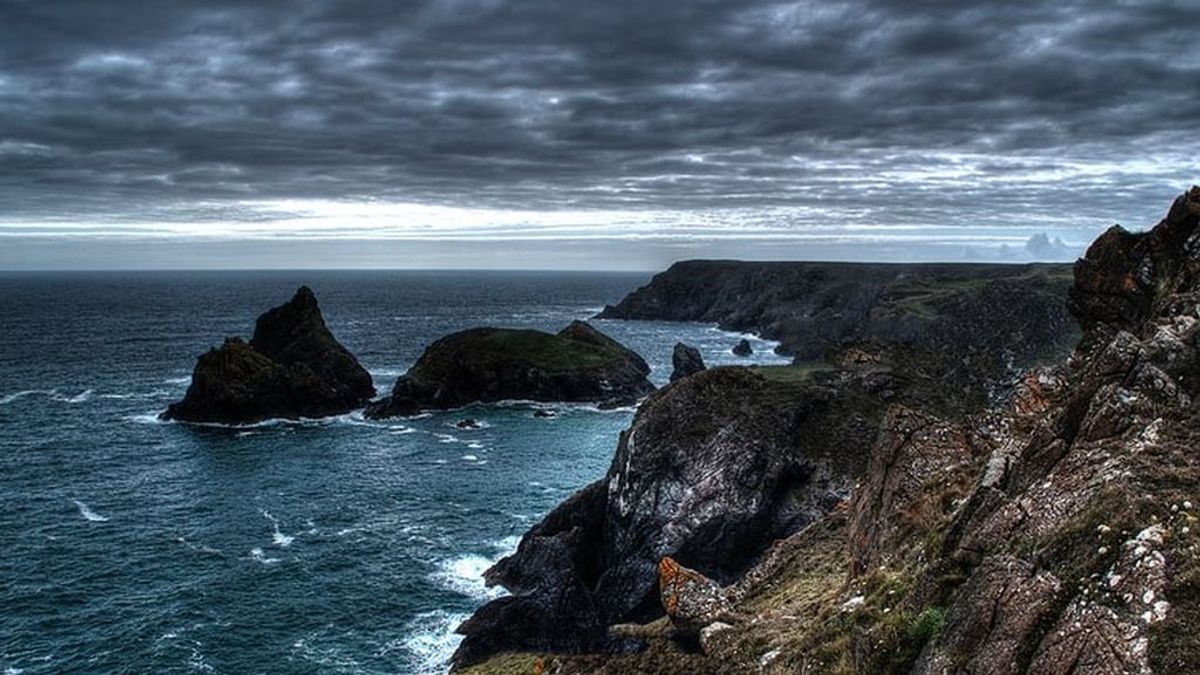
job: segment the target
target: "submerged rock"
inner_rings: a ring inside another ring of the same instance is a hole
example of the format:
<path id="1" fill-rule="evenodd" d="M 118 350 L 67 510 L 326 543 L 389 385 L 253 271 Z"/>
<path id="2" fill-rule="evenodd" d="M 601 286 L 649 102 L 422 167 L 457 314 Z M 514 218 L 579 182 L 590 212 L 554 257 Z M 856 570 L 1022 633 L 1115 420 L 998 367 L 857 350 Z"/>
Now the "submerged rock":
<path id="1" fill-rule="evenodd" d="M 371 377 L 350 352 L 338 342 L 327 328 L 314 295 L 308 287 L 302 286 L 290 301 L 263 314 L 257 320 L 253 337 L 249 343 L 237 338 L 228 338 L 223 345 L 200 356 L 184 399 L 169 406 L 161 417 L 183 421 L 240 424 L 275 418 L 319 417 L 344 413 L 363 406 L 375 393 Z"/>
<path id="2" fill-rule="evenodd" d="M 467 430 L 472 430 L 479 429 L 480 425 L 478 421 L 472 418 L 466 418 L 456 422 L 456 428 Z"/>
<path id="3" fill-rule="evenodd" d="M 742 338 L 731 350 L 734 355 L 745 357 L 749 356 L 754 352 L 748 339 Z"/>
<path id="4" fill-rule="evenodd" d="M 441 338 L 428 347 L 414 366 L 396 382 L 391 396 L 368 407 L 366 415 L 377 418 L 416 414 L 422 410 L 457 408 L 471 403 L 510 400 L 528 400 L 546 402 L 590 402 L 612 407 L 632 404 L 655 389 L 647 378 L 650 368 L 640 356 L 584 322 L 576 321 L 555 335 L 538 331 L 491 328 L 470 329 Z"/>
<path id="5" fill-rule="evenodd" d="M 673 371 L 669 379 L 672 382 L 705 370 L 706 366 L 698 349 L 680 342 L 675 345 L 672 353 Z"/>

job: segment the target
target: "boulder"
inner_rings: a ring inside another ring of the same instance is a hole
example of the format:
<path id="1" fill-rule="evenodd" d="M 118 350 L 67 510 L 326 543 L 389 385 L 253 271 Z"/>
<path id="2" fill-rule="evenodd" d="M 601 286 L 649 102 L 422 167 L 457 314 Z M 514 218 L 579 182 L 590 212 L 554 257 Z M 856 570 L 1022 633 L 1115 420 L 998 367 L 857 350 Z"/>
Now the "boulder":
<path id="1" fill-rule="evenodd" d="M 337 341 L 327 328 L 313 292 L 303 285 L 290 301 L 263 314 L 257 320 L 253 337 L 249 343 L 237 338 L 228 338 L 223 345 L 200 356 L 184 399 L 171 405 L 162 415 L 164 419 L 212 423 L 241 424 L 272 418 L 320 417 L 345 413 L 365 405 L 375 393 L 371 377 L 350 352 Z"/>
<path id="2" fill-rule="evenodd" d="M 368 407 L 367 417 L 382 418 L 415 414 L 425 410 L 455 408 L 478 402 L 487 403 L 508 400 L 526 400 L 544 402 L 588 402 L 610 407 L 632 404 L 655 389 L 647 378 L 650 368 L 640 356 L 586 323 L 576 321 L 557 334 L 528 330 L 477 328 L 455 333 L 438 340 L 428 347 L 414 366 L 395 383 L 391 396 Z"/>
<path id="3" fill-rule="evenodd" d="M 750 356 L 753 352 L 752 346 L 747 339 L 743 338 L 731 349 L 732 353 L 738 356 L 745 357 Z"/>
<path id="4" fill-rule="evenodd" d="M 674 346 L 672 357 L 673 371 L 670 377 L 671 382 L 689 376 L 706 369 L 703 359 L 698 349 L 680 342 Z"/>

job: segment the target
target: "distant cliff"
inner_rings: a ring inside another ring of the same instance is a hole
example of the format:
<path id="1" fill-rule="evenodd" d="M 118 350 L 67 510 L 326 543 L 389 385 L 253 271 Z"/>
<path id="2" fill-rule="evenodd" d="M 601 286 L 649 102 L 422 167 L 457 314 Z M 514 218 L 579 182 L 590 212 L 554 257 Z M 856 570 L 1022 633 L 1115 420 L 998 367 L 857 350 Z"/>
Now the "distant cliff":
<path id="1" fill-rule="evenodd" d="M 801 262 L 755 262 L 695 260 L 678 262 L 614 306 L 607 306 L 597 318 L 713 322 L 728 330 L 753 331 L 781 343 L 780 351 L 803 361 L 823 358 L 832 346 L 869 339 L 916 341 L 945 322 L 970 318 L 981 327 L 999 330 L 1000 336 L 1010 336 L 1046 314 L 1054 320 L 1036 324 L 1049 330 L 1074 329 L 1064 303 L 1071 279 L 1070 264 L 1001 265 L 997 264 L 892 264 Z M 1011 324 L 1008 316 L 1017 311 L 1030 319 Z"/>

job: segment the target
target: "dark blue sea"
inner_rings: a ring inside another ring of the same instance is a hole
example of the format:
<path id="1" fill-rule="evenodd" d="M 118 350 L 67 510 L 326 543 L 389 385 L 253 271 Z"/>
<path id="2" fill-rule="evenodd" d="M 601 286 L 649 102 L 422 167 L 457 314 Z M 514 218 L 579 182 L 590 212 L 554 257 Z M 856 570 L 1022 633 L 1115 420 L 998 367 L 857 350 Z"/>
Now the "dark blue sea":
<path id="1" fill-rule="evenodd" d="M 158 422 L 156 415 L 184 393 L 196 356 L 228 335 L 250 336 L 256 315 L 289 299 L 300 283 L 313 287 L 332 332 L 370 369 L 382 394 L 434 338 L 477 324 L 557 330 L 573 319 L 585 319 L 648 280 L 645 274 L 346 272 L 191 273 L 0 274 L 0 669 L 14 673 L 442 673 L 457 641 L 453 628 L 475 608 L 501 591 L 485 589 L 479 575 L 492 561 L 515 548 L 519 535 L 557 503 L 607 470 L 618 434 L 631 421 L 632 410 L 602 412 L 585 406 L 556 406 L 558 417 L 537 419 L 528 404 L 496 405 L 377 424 L 354 414 L 319 421 L 269 422 L 247 428 L 217 428 Z M 669 376 L 671 347 L 679 339 L 698 346 L 709 363 L 735 362 L 728 350 L 739 337 L 705 325 L 600 321 L 595 325 L 639 352 L 652 364 L 657 384 Z M 765 342 L 756 341 L 757 361 L 783 362 Z M 454 426 L 464 416 L 479 419 L 484 428 L 467 432 Z"/>

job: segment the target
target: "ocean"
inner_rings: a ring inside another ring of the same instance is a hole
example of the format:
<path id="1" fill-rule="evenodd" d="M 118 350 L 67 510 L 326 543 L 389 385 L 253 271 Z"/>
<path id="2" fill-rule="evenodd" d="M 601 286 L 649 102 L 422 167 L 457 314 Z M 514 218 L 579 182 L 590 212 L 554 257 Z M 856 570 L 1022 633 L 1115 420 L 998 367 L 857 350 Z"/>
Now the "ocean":
<path id="1" fill-rule="evenodd" d="M 582 405 L 554 405 L 557 417 L 535 418 L 531 404 L 511 403 L 374 423 L 355 413 L 329 419 L 228 428 L 159 422 L 156 415 L 184 394 L 196 356 L 229 335 L 251 336 L 256 315 L 287 300 L 301 283 L 313 287 L 331 331 L 369 369 L 382 396 L 433 339 L 478 324 L 556 331 L 573 319 L 585 319 L 648 280 L 649 274 L 324 271 L 320 272 L 235 272 L 0 274 L 0 667 L 6 673 L 442 673 L 458 641 L 453 629 L 475 608 L 503 591 L 485 588 L 479 573 L 515 547 L 520 535 L 566 496 L 604 474 L 633 410 L 601 411 Z M 700 348 L 708 364 L 747 362 L 728 353 L 740 336 L 697 324 L 596 321 L 597 327 L 644 355 L 657 385 L 668 380 L 672 345 L 679 339 Z M 787 363 L 769 351 L 775 345 L 752 337 L 756 362 Z M 483 428 L 463 431 L 454 424 L 469 416 Z"/>

